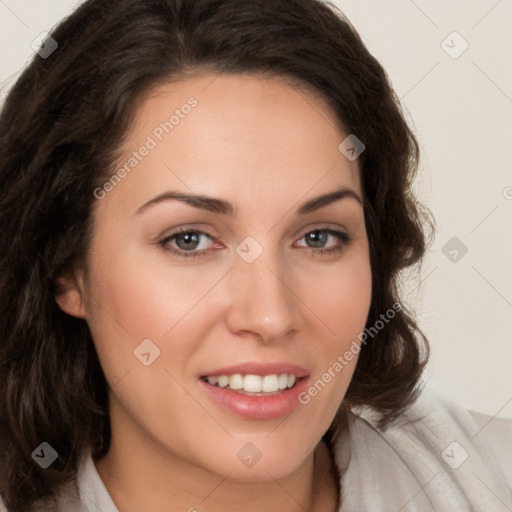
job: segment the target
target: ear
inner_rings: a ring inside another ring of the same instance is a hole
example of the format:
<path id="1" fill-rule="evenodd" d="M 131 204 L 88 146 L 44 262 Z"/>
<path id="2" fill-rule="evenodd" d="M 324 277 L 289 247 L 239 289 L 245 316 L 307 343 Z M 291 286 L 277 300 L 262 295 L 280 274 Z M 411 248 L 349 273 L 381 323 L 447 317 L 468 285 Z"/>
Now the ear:
<path id="1" fill-rule="evenodd" d="M 82 298 L 83 296 L 83 280 L 81 271 L 69 270 L 59 276 L 55 282 L 55 299 L 61 310 L 72 316 L 80 318 L 86 318 L 86 312 Z"/>

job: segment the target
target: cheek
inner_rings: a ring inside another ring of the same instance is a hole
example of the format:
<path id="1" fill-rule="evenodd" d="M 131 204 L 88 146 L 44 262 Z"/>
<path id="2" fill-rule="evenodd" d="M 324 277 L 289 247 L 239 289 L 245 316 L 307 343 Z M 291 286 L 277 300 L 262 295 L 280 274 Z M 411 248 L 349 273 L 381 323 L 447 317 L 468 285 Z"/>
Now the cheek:
<path id="1" fill-rule="evenodd" d="M 139 255 L 128 247 L 117 246 L 123 249 L 109 250 L 118 242 L 111 239 L 109 243 L 104 243 L 101 250 L 93 250 L 91 254 L 87 284 L 90 291 L 87 295 L 87 306 L 88 324 L 106 377 L 111 386 L 128 372 L 134 375 L 146 368 L 143 355 L 149 351 L 138 347 L 149 348 L 152 369 L 159 366 L 165 353 L 164 343 L 172 335 L 165 336 L 184 313 L 183 287 L 179 280 L 166 277 L 164 271 L 147 261 L 142 261 Z M 176 350 L 177 357 L 186 357 L 182 350 Z"/>
<path id="2" fill-rule="evenodd" d="M 329 318 L 333 324 L 333 329 L 338 335 L 347 332 L 353 332 L 360 324 L 365 322 L 369 309 L 371 298 L 371 276 L 369 272 L 360 271 L 362 272 L 353 271 L 342 274 L 338 280 L 333 279 L 327 288 L 324 300 Z"/>
<path id="3" fill-rule="evenodd" d="M 188 285 L 183 273 L 166 270 L 161 264 L 141 259 L 138 253 L 128 248 L 122 251 L 103 251 L 94 255 L 90 263 L 89 285 L 93 293 L 90 298 L 88 308 L 88 322 L 103 371 L 113 393 L 124 411 L 129 411 L 142 422 L 142 418 L 152 418 L 152 429 L 164 428 L 179 431 L 184 422 L 190 422 L 194 416 L 204 416 L 190 396 L 181 386 L 182 374 L 186 373 L 191 354 L 196 347 L 189 341 L 198 338 L 189 319 L 190 305 L 197 301 L 200 291 Z M 180 409 L 180 416 L 169 414 Z"/>
<path id="4" fill-rule="evenodd" d="M 135 340 L 141 338 L 162 337 L 185 315 L 200 295 L 200 287 L 190 280 L 190 273 L 175 271 L 165 265 L 165 257 L 156 262 L 149 258 L 142 258 L 139 252 L 128 249 L 117 254 L 98 254 L 91 265 L 90 282 L 96 296 L 91 305 L 93 323 L 101 323 L 95 317 L 98 313 L 107 324 L 117 324 L 114 328 L 123 330 Z"/>
<path id="5" fill-rule="evenodd" d="M 88 307 L 88 322 L 99 358 L 108 382 L 112 386 L 129 373 L 129 381 L 137 380 L 139 389 L 146 388 L 148 393 L 154 394 L 155 389 L 174 389 L 174 398 L 180 396 L 179 386 L 173 382 L 169 387 L 169 374 L 162 370 L 167 370 L 181 380 L 189 371 L 193 354 L 207 334 L 204 324 L 210 318 L 218 318 L 218 305 L 205 296 L 210 288 L 221 278 L 225 270 L 214 266 L 200 270 L 189 267 L 185 270 L 174 263 L 170 265 L 166 255 L 157 248 L 143 251 L 136 247 L 122 246 L 122 241 L 111 239 L 92 252 L 88 282 L 91 292 Z M 144 366 L 144 355 L 149 351 L 150 367 Z"/>
<path id="6" fill-rule="evenodd" d="M 345 395 L 356 366 L 361 346 L 360 335 L 365 327 L 371 303 L 372 274 L 366 245 L 362 244 L 360 250 L 354 252 L 344 260 L 340 260 L 339 268 L 326 267 L 312 275 L 304 272 L 300 282 L 305 304 L 311 307 L 316 322 L 315 336 L 315 346 L 308 345 L 308 352 L 315 358 L 317 371 L 301 398 L 301 402 L 307 410 L 317 418 L 324 420 L 323 428 L 327 429 Z"/>
<path id="7" fill-rule="evenodd" d="M 319 378 L 323 382 L 316 388 L 323 389 L 323 383 L 331 389 L 327 392 L 332 398 L 326 401 L 325 406 L 333 413 L 342 399 L 349 385 L 358 360 L 361 343 L 359 337 L 365 327 L 371 303 L 372 275 L 367 251 L 364 250 L 357 254 L 340 269 L 339 273 L 332 273 L 330 279 L 326 279 L 321 288 L 323 292 L 317 287 L 317 303 L 323 305 L 321 317 L 328 329 L 327 333 L 323 338 L 323 348 L 322 361 Z"/>
<path id="8" fill-rule="evenodd" d="M 369 311 L 371 302 L 372 277 L 368 254 L 365 249 L 352 254 L 346 261 L 341 260 L 339 270 L 327 268 L 323 274 L 317 274 L 313 277 L 305 277 L 309 283 L 308 288 L 310 292 L 307 302 L 322 321 L 326 328 L 324 339 L 331 350 L 342 350 L 355 339 L 364 328 Z"/>

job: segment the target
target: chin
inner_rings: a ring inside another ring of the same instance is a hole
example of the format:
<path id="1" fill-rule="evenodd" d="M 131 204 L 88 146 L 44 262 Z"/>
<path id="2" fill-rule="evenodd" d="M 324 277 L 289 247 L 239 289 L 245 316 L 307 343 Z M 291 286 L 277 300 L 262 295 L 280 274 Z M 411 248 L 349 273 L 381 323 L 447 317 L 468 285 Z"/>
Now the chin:
<path id="1" fill-rule="evenodd" d="M 228 445 L 219 443 L 211 455 L 208 466 L 210 470 L 224 477 L 229 474 L 229 480 L 244 482 L 261 482 L 285 478 L 293 473 L 302 465 L 309 454 L 313 452 L 317 444 L 314 440 L 305 444 L 304 434 L 301 438 L 302 444 L 295 442 L 293 435 L 288 435 L 284 432 L 279 434 L 275 433 L 269 435 L 267 431 L 265 434 L 251 436 L 247 435 L 232 439 Z"/>

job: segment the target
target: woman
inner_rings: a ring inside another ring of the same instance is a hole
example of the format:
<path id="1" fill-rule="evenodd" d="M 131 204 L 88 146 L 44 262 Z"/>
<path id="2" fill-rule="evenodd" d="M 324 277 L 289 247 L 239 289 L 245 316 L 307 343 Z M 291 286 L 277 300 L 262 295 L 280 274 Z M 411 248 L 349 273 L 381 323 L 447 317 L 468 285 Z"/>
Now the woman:
<path id="1" fill-rule="evenodd" d="M 421 376 L 428 357 L 428 343 L 401 302 L 397 285 L 400 271 L 420 262 L 427 244 L 421 221 L 429 221 L 409 190 L 418 160 L 418 148 L 381 66 L 367 51 L 353 27 L 331 6 L 316 0 L 88 0 L 58 26 L 8 95 L 0 121 L 1 234 L 4 251 L 1 261 L 1 433 L 0 492 L 8 510 L 110 511 L 147 510 L 279 510 L 284 511 L 511 510 L 512 496 L 494 440 L 511 432 L 510 422 L 493 422 L 492 430 L 479 428 L 465 409 L 421 389 Z"/>

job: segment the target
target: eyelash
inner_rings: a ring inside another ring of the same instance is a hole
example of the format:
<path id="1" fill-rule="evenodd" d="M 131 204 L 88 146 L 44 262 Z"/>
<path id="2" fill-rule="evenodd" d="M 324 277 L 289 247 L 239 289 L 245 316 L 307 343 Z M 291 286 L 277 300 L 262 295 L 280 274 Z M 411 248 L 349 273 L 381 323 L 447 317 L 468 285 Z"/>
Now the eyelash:
<path id="1" fill-rule="evenodd" d="M 181 259 L 186 259 L 206 256 L 209 252 L 208 250 L 194 251 L 185 251 L 168 247 L 169 242 L 183 234 L 194 234 L 203 235 L 213 240 L 208 234 L 198 230 L 184 228 L 180 228 L 179 230 L 161 240 L 158 244 L 166 251 L 170 252 L 178 258 Z M 321 229 L 316 229 L 306 232 L 301 238 L 301 239 L 313 233 L 317 233 L 321 232 L 335 236 L 339 240 L 340 244 L 337 246 L 327 249 L 320 249 L 310 248 L 311 252 L 325 256 L 342 251 L 352 240 L 351 236 L 344 232 L 325 228 Z"/>

